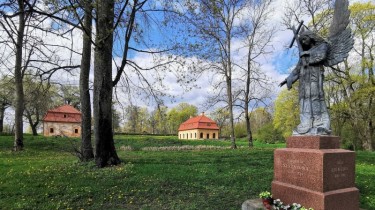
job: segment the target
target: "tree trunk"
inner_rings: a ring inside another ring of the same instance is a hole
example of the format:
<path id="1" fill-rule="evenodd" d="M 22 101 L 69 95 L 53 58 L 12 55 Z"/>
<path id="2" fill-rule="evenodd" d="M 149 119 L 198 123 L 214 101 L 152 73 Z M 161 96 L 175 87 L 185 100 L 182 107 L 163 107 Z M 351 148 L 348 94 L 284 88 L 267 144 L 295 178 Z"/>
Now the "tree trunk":
<path id="1" fill-rule="evenodd" d="M 31 126 L 32 131 L 32 135 L 34 136 L 38 136 L 37 129 L 37 124 L 34 125 L 33 123 Z"/>
<path id="2" fill-rule="evenodd" d="M 113 36 L 114 6 L 114 0 L 99 0 L 97 3 L 97 23 L 96 46 L 95 50 L 94 73 L 94 132 L 96 148 L 95 160 L 97 167 L 103 167 L 111 165 L 116 165 L 120 163 L 120 160 L 117 155 L 114 144 L 112 129 L 112 93 L 113 89 L 112 74 L 112 58 Z"/>
<path id="3" fill-rule="evenodd" d="M 2 102 L 0 105 L 0 133 L 3 133 L 4 131 L 4 120 L 6 107 Z"/>
<path id="4" fill-rule="evenodd" d="M 37 125 L 39 124 L 39 120 L 38 118 L 34 124 L 33 121 L 31 114 L 27 108 L 23 111 L 25 112 L 25 117 L 28 119 L 29 123 L 30 126 L 32 130 L 32 134 L 33 136 L 37 136 L 38 135 L 37 130 Z"/>
<path id="5" fill-rule="evenodd" d="M 14 75 L 15 79 L 15 128 L 14 151 L 18 151 L 22 150 L 24 145 L 23 142 L 23 123 L 24 99 L 23 87 L 22 70 L 22 53 L 23 41 L 25 25 L 25 21 L 24 4 L 23 0 L 18 0 L 19 10 L 19 27 L 17 33 L 16 53 L 15 67 L 15 71 Z"/>
<path id="6" fill-rule="evenodd" d="M 231 28 L 228 26 L 226 26 L 226 39 L 227 43 L 226 56 L 226 78 L 227 92 L 228 102 L 230 117 L 231 140 L 231 146 L 232 150 L 237 148 L 235 140 L 234 123 L 233 105 L 232 86 L 232 71 L 231 52 Z M 228 17 L 227 23 L 230 23 L 229 19 L 230 15 L 228 14 L 227 19 Z"/>
<path id="7" fill-rule="evenodd" d="M 248 108 L 249 104 L 247 103 L 245 103 L 245 118 L 246 122 L 247 134 L 248 144 L 249 148 L 252 148 L 253 146 L 253 140 L 251 128 L 249 112 Z"/>
<path id="8" fill-rule="evenodd" d="M 253 141 L 251 127 L 249 112 L 250 94 L 251 73 L 252 68 L 251 67 L 251 57 L 253 45 L 251 43 L 248 49 L 247 65 L 246 82 L 245 95 L 244 106 L 246 126 L 247 130 L 247 135 L 249 149 L 253 147 Z M 253 35 L 252 35 L 253 37 L 255 36 Z"/>
<path id="9" fill-rule="evenodd" d="M 233 106 L 232 94 L 231 85 L 231 79 L 228 75 L 226 78 L 227 86 L 227 90 L 228 104 L 230 116 L 230 121 L 231 143 L 231 147 L 232 149 L 236 149 L 237 147 L 235 141 L 234 123 Z"/>
<path id="10" fill-rule="evenodd" d="M 368 151 L 372 151 L 374 150 L 373 146 L 373 142 L 374 132 L 373 134 L 374 128 L 372 118 L 372 116 L 369 116 L 367 120 L 369 122 L 365 123 L 368 125 L 364 128 L 367 130 L 366 133 L 366 139 L 365 137 L 366 145 L 368 147 L 364 148 Z M 370 93 L 368 104 L 369 108 L 367 112 L 367 113 L 371 113 L 371 109 L 373 109 L 372 104 L 372 97 Z"/>
<path id="11" fill-rule="evenodd" d="M 90 65 L 91 59 L 91 55 L 92 21 L 92 11 L 91 0 L 85 0 L 83 1 L 85 13 L 84 23 L 83 40 L 83 46 L 81 63 L 80 82 L 80 97 L 82 118 L 81 133 L 81 161 L 89 161 L 94 159 L 94 155 L 93 150 L 91 139 L 91 106 L 89 84 Z"/>

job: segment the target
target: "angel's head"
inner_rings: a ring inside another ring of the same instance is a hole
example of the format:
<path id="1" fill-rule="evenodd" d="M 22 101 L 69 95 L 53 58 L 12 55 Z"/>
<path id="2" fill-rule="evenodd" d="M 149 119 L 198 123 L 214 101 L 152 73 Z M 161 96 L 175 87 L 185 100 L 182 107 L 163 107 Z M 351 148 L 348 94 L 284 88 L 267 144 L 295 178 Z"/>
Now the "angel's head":
<path id="1" fill-rule="evenodd" d="M 304 30 L 306 31 L 301 32 L 299 36 L 299 40 L 302 45 L 303 49 L 306 50 L 310 49 L 310 48 L 323 42 L 325 42 L 326 41 L 315 33 L 309 30 Z"/>

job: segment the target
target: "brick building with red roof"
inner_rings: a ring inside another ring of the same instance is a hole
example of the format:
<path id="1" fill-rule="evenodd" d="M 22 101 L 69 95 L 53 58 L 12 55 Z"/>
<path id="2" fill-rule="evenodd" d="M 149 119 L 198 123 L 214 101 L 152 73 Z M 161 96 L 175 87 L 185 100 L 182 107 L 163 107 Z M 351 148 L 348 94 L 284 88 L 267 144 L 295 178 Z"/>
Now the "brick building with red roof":
<path id="1" fill-rule="evenodd" d="M 79 137 L 81 134 L 81 112 L 72 106 L 70 105 L 63 105 L 53 109 L 49 110 L 46 114 L 43 119 L 43 136 L 58 136 Z"/>
<path id="2" fill-rule="evenodd" d="M 216 122 L 211 119 L 207 117 L 206 117 L 203 112 L 200 116 L 192 117 L 186 121 L 181 124 L 178 130 L 178 135 L 179 139 L 218 139 L 219 137 L 219 128 L 216 123 Z"/>

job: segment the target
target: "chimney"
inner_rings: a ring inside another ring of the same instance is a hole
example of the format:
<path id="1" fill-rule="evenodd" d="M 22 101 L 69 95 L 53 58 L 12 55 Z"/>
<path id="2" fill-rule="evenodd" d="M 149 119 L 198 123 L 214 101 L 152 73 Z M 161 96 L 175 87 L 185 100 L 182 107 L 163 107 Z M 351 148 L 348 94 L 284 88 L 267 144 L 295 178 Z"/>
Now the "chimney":
<path id="1" fill-rule="evenodd" d="M 190 114 L 190 118 L 193 118 L 192 114 L 191 116 Z"/>
<path id="2" fill-rule="evenodd" d="M 201 116 L 204 116 L 205 114 L 205 112 L 203 112 L 202 111 Z"/>

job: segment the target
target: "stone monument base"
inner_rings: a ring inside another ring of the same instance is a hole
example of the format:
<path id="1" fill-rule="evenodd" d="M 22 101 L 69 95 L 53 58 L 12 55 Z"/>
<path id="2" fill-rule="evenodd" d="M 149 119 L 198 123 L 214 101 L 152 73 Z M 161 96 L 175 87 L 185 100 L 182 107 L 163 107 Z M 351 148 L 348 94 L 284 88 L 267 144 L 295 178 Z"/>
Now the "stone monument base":
<path id="1" fill-rule="evenodd" d="M 310 207 L 316 210 L 359 210 L 359 192 L 355 185 L 355 153 L 347 150 L 339 149 L 339 138 L 331 136 L 292 136 L 287 139 L 287 148 L 275 150 L 274 157 L 274 179 L 272 183 L 272 190 L 273 198 L 279 199 L 286 204 L 298 203 L 308 208 Z"/>
<path id="2" fill-rule="evenodd" d="M 359 193 L 358 189 L 354 187 L 330 191 L 324 193 L 310 190 L 296 186 L 283 183 L 276 181 L 272 181 L 272 192 L 275 198 L 279 198 L 285 203 L 291 204 L 294 202 L 298 203 L 306 207 L 311 207 L 315 210 L 352 210 L 359 209 Z"/>

